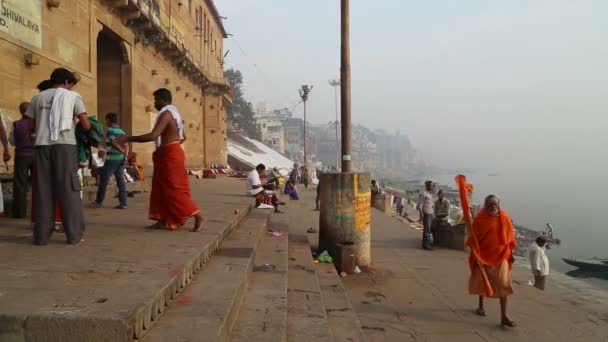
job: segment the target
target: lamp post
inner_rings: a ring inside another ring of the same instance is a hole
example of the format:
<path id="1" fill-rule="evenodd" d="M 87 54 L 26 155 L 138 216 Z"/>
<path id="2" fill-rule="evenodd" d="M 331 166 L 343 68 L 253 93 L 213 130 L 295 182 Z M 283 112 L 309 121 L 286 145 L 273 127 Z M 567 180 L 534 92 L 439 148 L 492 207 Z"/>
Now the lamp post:
<path id="1" fill-rule="evenodd" d="M 306 85 L 302 85 L 300 89 L 298 91 L 303 103 L 304 109 L 304 121 L 303 125 L 304 155 L 304 166 L 307 166 L 308 162 L 307 155 L 307 138 L 306 134 L 307 106 L 306 106 L 308 99 L 310 93 L 313 87 L 313 86 Z"/>
<path id="2" fill-rule="evenodd" d="M 338 168 L 340 164 L 340 152 L 338 124 L 339 120 L 338 119 L 338 106 L 337 102 L 338 96 L 338 87 L 340 87 L 340 81 L 336 80 L 330 80 L 328 84 L 334 88 L 335 98 L 335 114 L 336 118 L 335 122 L 336 140 L 336 168 Z"/>

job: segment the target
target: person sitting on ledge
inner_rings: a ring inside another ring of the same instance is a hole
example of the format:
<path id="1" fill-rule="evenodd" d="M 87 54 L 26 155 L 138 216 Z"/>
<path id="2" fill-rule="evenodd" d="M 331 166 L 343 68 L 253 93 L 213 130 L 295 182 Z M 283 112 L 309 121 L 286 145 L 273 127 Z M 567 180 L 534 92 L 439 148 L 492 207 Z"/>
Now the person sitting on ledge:
<path id="1" fill-rule="evenodd" d="M 135 181 L 144 181 L 144 169 L 142 165 L 138 163 L 138 156 L 136 152 L 132 152 L 129 156 L 127 162 L 126 173 Z"/>
<path id="2" fill-rule="evenodd" d="M 299 195 L 297 189 L 296 184 L 290 180 L 288 180 L 285 186 L 285 194 L 289 195 L 289 198 L 292 200 L 299 200 Z"/>
<path id="3" fill-rule="evenodd" d="M 274 208 L 276 213 L 280 213 L 279 205 L 284 205 L 285 203 L 280 201 L 279 197 L 272 184 L 268 185 L 263 185 L 260 178 L 260 174 L 265 172 L 266 168 L 264 164 L 258 164 L 256 168 L 249 173 L 247 177 L 246 182 L 247 195 L 256 198 L 255 207 L 258 208 L 262 204 L 266 204 L 266 202 L 270 202 Z"/>

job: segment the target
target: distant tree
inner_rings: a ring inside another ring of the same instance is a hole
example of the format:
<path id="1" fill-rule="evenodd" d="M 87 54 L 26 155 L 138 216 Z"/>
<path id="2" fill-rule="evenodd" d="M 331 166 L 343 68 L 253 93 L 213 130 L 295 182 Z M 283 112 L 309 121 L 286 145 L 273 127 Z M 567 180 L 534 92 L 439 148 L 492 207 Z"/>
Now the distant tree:
<path id="1" fill-rule="evenodd" d="M 224 75 L 231 86 L 233 98 L 233 104 L 228 113 L 228 119 L 229 123 L 236 124 L 239 128 L 243 129 L 250 138 L 256 139 L 260 140 L 260 133 L 257 127 L 252 104 L 244 98 L 243 85 L 243 74 L 238 70 L 231 68 L 224 71 Z"/>

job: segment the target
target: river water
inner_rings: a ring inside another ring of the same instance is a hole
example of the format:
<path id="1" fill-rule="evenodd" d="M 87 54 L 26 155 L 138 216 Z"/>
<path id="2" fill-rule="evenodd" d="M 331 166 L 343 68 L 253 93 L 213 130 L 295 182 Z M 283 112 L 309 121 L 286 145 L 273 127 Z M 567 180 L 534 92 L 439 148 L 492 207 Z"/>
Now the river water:
<path id="1" fill-rule="evenodd" d="M 597 185 L 606 183 L 605 177 L 594 177 L 592 172 L 576 177 L 566 177 L 555 180 L 553 176 L 545 173 L 536 174 L 528 170 L 513 170 L 509 171 L 488 170 L 466 174 L 468 182 L 474 184 L 473 202 L 480 205 L 487 194 L 497 194 L 501 199 L 501 205 L 511 216 L 515 223 L 536 230 L 544 230 L 547 222 L 553 223 L 554 235 L 562 240 L 562 244 L 551 248 L 547 253 L 553 270 L 566 273 L 576 269 L 563 262 L 562 257 L 586 258 L 595 257 L 608 258 L 608 226 L 606 222 L 608 207 L 604 205 L 606 193 L 600 190 L 603 186 Z M 599 287 L 608 290 L 608 274 L 576 274 Z M 456 174 L 439 174 L 429 178 L 433 181 L 456 188 L 454 180 Z"/>

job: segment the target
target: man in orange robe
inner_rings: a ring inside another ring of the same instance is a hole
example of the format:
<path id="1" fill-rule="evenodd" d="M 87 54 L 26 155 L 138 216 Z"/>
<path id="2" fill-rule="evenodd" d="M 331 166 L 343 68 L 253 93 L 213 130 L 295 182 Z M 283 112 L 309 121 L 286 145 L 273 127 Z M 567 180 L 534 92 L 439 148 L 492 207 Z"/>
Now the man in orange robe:
<path id="1" fill-rule="evenodd" d="M 476 313 L 481 316 L 486 316 L 484 305 L 484 297 L 500 298 L 501 314 L 501 325 L 514 328 L 516 324 L 507 316 L 507 299 L 513 292 L 511 281 L 511 269 L 514 261 L 512 251 L 516 246 L 512 221 L 506 211 L 500 208 L 500 201 L 497 196 L 491 195 L 485 198 L 484 208 L 475 216 L 467 243 L 471 251 L 469 262 L 471 273 L 469 281 L 469 294 L 479 295 L 479 306 Z"/>
<path id="2" fill-rule="evenodd" d="M 154 92 L 155 106 L 159 112 L 155 126 L 150 133 L 138 136 L 120 136 L 115 139 L 116 143 L 121 144 L 129 142 L 143 142 L 156 141 L 156 150 L 153 155 L 154 167 L 149 212 L 149 218 L 158 222 L 148 228 L 157 229 L 161 228 L 176 230 L 185 224 L 188 219 L 194 218 L 195 222 L 191 231 L 195 232 L 200 230 L 204 220 L 196 204 L 191 197 L 189 182 L 185 166 L 185 154 L 180 144 L 184 137 L 184 125 L 180 115 L 175 107 L 171 105 L 172 99 L 171 91 L 162 87 Z"/>

